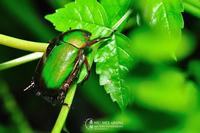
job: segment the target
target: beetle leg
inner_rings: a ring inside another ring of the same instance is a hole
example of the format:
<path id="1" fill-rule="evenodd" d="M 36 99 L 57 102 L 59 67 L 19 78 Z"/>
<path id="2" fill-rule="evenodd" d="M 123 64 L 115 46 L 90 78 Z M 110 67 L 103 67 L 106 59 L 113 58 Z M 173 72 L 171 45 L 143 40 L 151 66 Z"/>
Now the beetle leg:
<path id="1" fill-rule="evenodd" d="M 54 106 L 58 105 L 57 104 L 57 103 L 54 97 L 49 96 L 45 95 L 42 95 L 42 98 L 53 105 Z"/>
<path id="2" fill-rule="evenodd" d="M 74 67 L 71 73 L 68 78 L 64 83 L 62 87 L 62 90 L 66 92 L 68 88 L 69 88 L 76 76 L 80 69 L 79 65 L 80 66 L 81 65 L 81 61 L 83 56 L 83 52 L 80 48 L 78 55 L 78 56 L 74 65 Z"/>
<path id="3" fill-rule="evenodd" d="M 73 71 L 77 68 L 81 59 L 83 52 L 81 49 L 79 49 L 78 54 L 78 56 L 75 62 L 73 69 Z"/>
<path id="4" fill-rule="evenodd" d="M 88 62 L 88 60 L 85 56 L 84 63 L 86 67 L 87 73 L 87 74 L 85 78 L 83 79 L 86 80 L 87 80 L 90 74 L 90 71 L 91 69 Z"/>
<path id="5" fill-rule="evenodd" d="M 64 102 L 62 105 L 62 106 L 66 106 L 66 107 L 70 108 L 68 104 Z"/>
<path id="6" fill-rule="evenodd" d="M 56 99 L 56 101 L 57 101 L 62 104 L 64 103 L 65 95 L 65 90 L 60 90 L 59 94 Z"/>
<path id="7" fill-rule="evenodd" d="M 94 39 L 90 41 L 85 45 L 90 46 L 91 46 L 96 43 L 107 39 L 111 38 L 116 31 L 113 31 L 109 36 L 105 37 L 99 37 Z"/>

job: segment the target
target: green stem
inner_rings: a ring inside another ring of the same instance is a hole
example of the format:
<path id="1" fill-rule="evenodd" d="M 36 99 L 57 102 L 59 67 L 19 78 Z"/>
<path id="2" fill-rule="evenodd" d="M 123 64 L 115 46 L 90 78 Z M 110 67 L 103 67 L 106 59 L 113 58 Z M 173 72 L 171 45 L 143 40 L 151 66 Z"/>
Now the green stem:
<path id="1" fill-rule="evenodd" d="M 112 26 L 112 30 L 114 31 L 115 29 L 116 31 L 118 27 L 131 15 L 132 11 L 133 10 L 128 10 L 116 24 Z"/>
<path id="2" fill-rule="evenodd" d="M 16 59 L 5 62 L 0 64 L 0 71 L 3 70 L 13 67 L 26 63 L 37 59 L 41 58 L 43 54 L 42 52 L 34 52 L 36 53 L 32 53 L 21 57 Z"/>
<path id="3" fill-rule="evenodd" d="M 66 95 L 64 102 L 66 105 L 63 105 L 57 119 L 55 124 L 52 130 L 52 133 L 60 133 L 62 130 L 63 126 L 65 123 L 66 119 L 68 115 L 69 110 L 71 106 L 75 93 L 77 85 L 75 84 L 76 85 L 72 85 L 69 89 L 67 94 Z"/>
<path id="4" fill-rule="evenodd" d="M 46 51 L 47 45 L 48 47 L 48 43 L 35 42 L 23 40 L 21 39 L 19 39 L 12 37 L 1 34 L 0 35 L 0 44 L 10 47 L 15 48 L 22 50 L 29 51 L 38 52 L 42 52 Z"/>

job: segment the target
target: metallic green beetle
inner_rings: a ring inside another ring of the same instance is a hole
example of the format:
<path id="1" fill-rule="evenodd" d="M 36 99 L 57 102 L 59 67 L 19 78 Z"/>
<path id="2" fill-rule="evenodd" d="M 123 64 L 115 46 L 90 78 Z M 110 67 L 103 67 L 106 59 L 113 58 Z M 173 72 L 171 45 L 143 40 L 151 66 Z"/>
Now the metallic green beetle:
<path id="1" fill-rule="evenodd" d="M 77 29 L 73 29 L 75 30 L 70 30 L 60 35 L 52 40 L 49 45 L 41 60 L 39 62 L 36 69 L 35 74 L 31 82 L 31 84 L 23 91 L 31 90 L 38 96 L 42 97 L 46 100 L 54 105 L 61 104 L 63 103 L 65 96 L 66 93 L 68 89 L 73 82 L 73 81 L 77 79 L 83 64 L 85 64 L 88 72 L 86 77 L 84 78 L 86 79 L 88 78 L 90 71 L 90 67 L 87 60 L 86 55 L 86 50 L 90 48 L 90 46 L 100 41 L 102 41 L 108 39 L 113 35 L 111 34 L 110 36 L 106 37 L 98 38 L 91 40 L 90 41 L 91 33 L 85 30 Z"/>

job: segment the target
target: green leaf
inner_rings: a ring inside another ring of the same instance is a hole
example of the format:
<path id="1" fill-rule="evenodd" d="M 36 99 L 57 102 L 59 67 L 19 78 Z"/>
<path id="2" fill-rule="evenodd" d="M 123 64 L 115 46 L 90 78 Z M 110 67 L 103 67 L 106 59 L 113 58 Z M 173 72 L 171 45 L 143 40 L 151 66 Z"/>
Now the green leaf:
<path id="1" fill-rule="evenodd" d="M 114 25 L 124 14 L 128 11 L 131 4 L 132 0 L 111 0 L 113 1 L 107 0 L 102 0 L 100 1 L 102 5 L 106 11 L 108 15 L 110 24 L 110 26 Z"/>
<path id="2" fill-rule="evenodd" d="M 163 31 L 165 34 L 178 39 L 179 40 L 181 36 L 181 29 L 182 29 L 184 25 L 183 20 L 181 13 L 183 11 L 183 7 L 182 2 L 181 0 L 141 0 L 140 3 L 140 8 L 142 8 L 143 15 L 145 22 L 154 28 L 154 29 L 158 29 L 159 31 Z"/>
<path id="3" fill-rule="evenodd" d="M 110 94 L 113 101 L 116 101 L 122 109 L 126 107 L 130 100 L 129 91 L 125 81 L 124 78 L 129 70 L 130 67 L 132 62 L 133 61 L 131 55 L 130 57 L 129 44 L 129 39 L 125 36 L 123 34 L 113 35 L 113 40 L 97 52 L 97 54 L 95 58 L 96 65 L 96 71 L 100 76 L 100 85 L 104 85 L 106 92 Z"/>
<path id="4" fill-rule="evenodd" d="M 45 18 L 53 23 L 55 27 L 58 31 L 64 32 L 70 29 L 71 27 L 72 29 L 75 28 L 84 29 L 89 31 L 96 35 L 94 36 L 97 37 L 98 35 L 102 35 L 102 33 L 106 33 L 104 32 L 110 29 L 106 28 L 107 25 L 108 27 L 108 18 L 106 13 L 103 7 L 95 0 L 91 0 L 87 1 L 83 0 L 77 0 L 75 1 L 65 5 L 65 7 L 63 8 L 58 9 L 55 13 L 45 16 Z"/>
<path id="5" fill-rule="evenodd" d="M 181 31 L 184 26 L 183 18 L 181 13 L 183 10 L 182 0 L 141 0 L 141 1 L 137 1 L 139 4 L 139 8 L 141 11 L 142 17 L 141 17 L 145 24 L 146 24 L 156 31 L 160 34 L 163 34 L 168 40 L 165 41 L 167 42 L 171 42 L 175 43 L 173 44 L 175 48 L 170 54 L 169 56 L 173 57 L 176 61 L 177 57 L 176 54 L 175 54 L 177 46 L 180 44 L 182 31 Z"/>

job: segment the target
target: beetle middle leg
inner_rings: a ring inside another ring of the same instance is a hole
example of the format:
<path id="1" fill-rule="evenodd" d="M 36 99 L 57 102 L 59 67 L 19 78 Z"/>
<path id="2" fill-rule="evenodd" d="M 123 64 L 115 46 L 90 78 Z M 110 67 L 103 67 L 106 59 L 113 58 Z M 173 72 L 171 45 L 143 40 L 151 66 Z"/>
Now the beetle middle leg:
<path id="1" fill-rule="evenodd" d="M 64 101 L 66 94 L 67 91 L 73 82 L 73 81 L 78 73 L 80 69 L 78 66 L 79 65 L 77 65 L 72 72 L 68 78 L 64 83 L 62 86 L 61 92 L 59 92 L 59 94 L 57 98 L 57 100 L 59 100 L 61 104 L 66 106 L 69 107 L 67 103 L 64 103 Z M 78 59 L 76 63 L 80 61 Z"/>
<path id="2" fill-rule="evenodd" d="M 66 92 L 76 77 L 79 72 L 81 67 L 83 63 L 83 58 L 82 60 L 83 54 L 83 49 L 82 51 L 80 48 L 79 53 L 76 60 L 74 64 L 74 67 L 68 78 L 67 78 L 62 87 L 62 91 L 63 90 Z"/>

